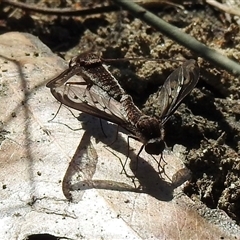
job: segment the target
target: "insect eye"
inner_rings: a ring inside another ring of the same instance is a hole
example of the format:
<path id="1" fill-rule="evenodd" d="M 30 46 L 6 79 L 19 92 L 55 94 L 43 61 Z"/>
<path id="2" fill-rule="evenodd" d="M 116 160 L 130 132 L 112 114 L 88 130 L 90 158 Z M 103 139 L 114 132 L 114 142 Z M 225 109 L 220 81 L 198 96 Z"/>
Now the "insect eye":
<path id="1" fill-rule="evenodd" d="M 165 144 L 163 140 L 161 139 L 151 139 L 145 146 L 145 151 L 150 154 L 158 155 L 162 153 L 165 147 Z"/>

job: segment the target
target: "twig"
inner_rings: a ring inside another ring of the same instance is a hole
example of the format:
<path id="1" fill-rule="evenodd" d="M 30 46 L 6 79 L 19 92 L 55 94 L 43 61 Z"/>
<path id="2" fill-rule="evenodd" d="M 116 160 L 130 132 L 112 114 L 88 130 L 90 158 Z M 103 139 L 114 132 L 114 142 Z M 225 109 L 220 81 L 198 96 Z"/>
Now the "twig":
<path id="1" fill-rule="evenodd" d="M 78 10 L 70 8 L 42 8 L 32 4 L 26 4 L 21 2 L 17 2 L 10 0 L 2 0 L 1 3 L 4 4 L 16 7 L 24 10 L 33 11 L 38 13 L 52 15 L 71 16 L 82 16 L 86 15 L 103 13 L 115 11 L 118 11 L 119 9 L 120 8 L 115 5 L 111 5 L 100 7 L 92 8 L 78 9 Z"/>
<path id="2" fill-rule="evenodd" d="M 140 19 L 144 21 L 164 34 L 173 40 L 177 42 L 183 46 L 191 50 L 200 56 L 218 66 L 226 70 L 235 75 L 240 75 L 240 65 L 234 61 L 221 54 L 215 50 L 208 47 L 191 36 L 183 32 L 178 28 L 164 21 L 152 13 L 148 11 L 140 6 L 134 3 L 130 0 L 112 0 L 113 2 L 127 10 Z"/>
<path id="3" fill-rule="evenodd" d="M 207 3 L 219 9 L 220 10 L 229 14 L 235 15 L 240 17 L 240 8 L 234 7 L 235 8 L 231 7 L 230 7 L 225 4 L 223 4 L 214 0 L 206 0 L 206 4 Z"/>
<path id="4" fill-rule="evenodd" d="M 70 16 L 82 16 L 95 14 L 111 12 L 115 11 L 119 11 L 119 7 L 115 5 L 109 5 L 100 7 L 90 8 L 75 9 L 69 8 L 43 8 L 33 4 L 28 4 L 20 2 L 16 2 L 11 0 L 2 0 L 1 3 L 28 11 L 33 11 L 38 13 L 51 15 Z M 174 4 L 167 1 L 155 2 L 149 1 L 145 1 L 147 2 L 141 1 L 143 2 L 139 2 L 139 4 L 146 7 L 150 9 L 152 8 L 156 9 L 159 5 L 159 3 L 170 5 L 179 8 L 183 9 L 185 8 L 178 4 Z"/>

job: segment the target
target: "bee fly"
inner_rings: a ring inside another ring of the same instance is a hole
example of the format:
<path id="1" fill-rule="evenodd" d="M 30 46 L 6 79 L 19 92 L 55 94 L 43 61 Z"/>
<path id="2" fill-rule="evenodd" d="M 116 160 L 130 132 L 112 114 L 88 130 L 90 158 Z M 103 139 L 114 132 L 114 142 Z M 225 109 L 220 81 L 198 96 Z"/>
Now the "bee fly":
<path id="1" fill-rule="evenodd" d="M 165 147 L 164 138 L 164 125 L 177 108 L 181 102 L 192 90 L 197 84 L 199 77 L 199 68 L 197 62 L 192 59 L 186 61 L 171 73 L 164 83 L 160 90 L 157 94 L 157 98 L 161 112 L 160 119 L 143 114 L 141 110 L 134 104 L 132 97 L 125 92 L 116 79 L 109 71 L 105 63 L 110 62 L 106 59 L 104 59 L 93 53 L 82 54 L 72 59 L 69 64 L 69 68 L 52 80 L 46 85 L 57 100 L 63 104 L 75 109 L 106 120 L 119 125 L 131 133 L 130 137 L 142 142 L 143 144 L 137 155 L 138 157 L 145 146 L 146 153 L 158 155 L 161 154 Z M 71 82 L 68 80 L 75 75 L 82 76 L 77 81 Z"/>

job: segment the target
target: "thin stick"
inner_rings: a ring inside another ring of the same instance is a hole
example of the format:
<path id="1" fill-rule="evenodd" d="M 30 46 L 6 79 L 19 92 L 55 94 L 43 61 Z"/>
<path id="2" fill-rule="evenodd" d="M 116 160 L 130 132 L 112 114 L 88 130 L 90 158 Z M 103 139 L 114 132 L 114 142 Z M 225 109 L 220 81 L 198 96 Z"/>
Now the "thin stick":
<path id="1" fill-rule="evenodd" d="M 183 46 L 191 50 L 201 57 L 226 70 L 235 75 L 240 75 L 240 65 L 234 61 L 219 53 L 215 50 L 208 47 L 191 36 L 183 32 L 178 28 L 164 21 L 152 13 L 148 11 L 140 6 L 134 3 L 130 0 L 112 0 L 113 2 L 127 10 L 140 19 L 144 21 L 164 34 L 173 40 L 177 42 Z"/>
<path id="2" fill-rule="evenodd" d="M 33 11 L 38 13 L 51 15 L 70 16 L 83 16 L 97 14 L 111 12 L 120 10 L 120 8 L 115 5 L 110 5 L 98 7 L 90 8 L 75 9 L 69 8 L 43 8 L 33 4 L 28 4 L 20 2 L 18 2 L 10 0 L 2 0 L 1 3 L 4 4 L 18 8 L 29 11 Z M 183 9 L 185 8 L 181 6 L 182 5 L 172 3 L 167 1 L 164 1 L 160 2 L 155 2 L 155 4 L 152 4 L 148 2 L 139 2 L 139 4 L 146 7 L 150 9 L 156 9 L 159 5 L 159 9 L 162 6 L 158 3 L 162 3 Z"/>
<path id="3" fill-rule="evenodd" d="M 78 10 L 70 8 L 45 8 L 39 7 L 36 5 L 30 4 L 26 4 L 21 2 L 17 2 L 10 0 L 2 0 L 1 3 L 25 10 L 32 11 L 43 14 L 53 15 L 70 16 L 82 16 L 94 14 L 104 13 L 108 12 L 117 11 L 119 10 L 119 7 L 112 5 L 105 6 L 101 7 L 92 8 L 78 9 Z"/>

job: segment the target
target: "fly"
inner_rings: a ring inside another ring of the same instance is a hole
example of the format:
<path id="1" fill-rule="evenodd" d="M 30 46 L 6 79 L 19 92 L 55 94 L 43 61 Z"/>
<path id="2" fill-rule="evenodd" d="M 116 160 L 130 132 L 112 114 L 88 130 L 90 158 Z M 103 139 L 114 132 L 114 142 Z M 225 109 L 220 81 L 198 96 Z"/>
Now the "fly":
<path id="1" fill-rule="evenodd" d="M 70 61 L 69 68 L 45 85 L 50 88 L 51 92 L 56 99 L 63 104 L 75 109 L 106 120 L 119 125 L 131 133 L 131 137 L 143 143 L 143 144 L 137 155 L 139 155 L 145 146 L 146 153 L 157 155 L 161 154 L 165 147 L 164 138 L 164 125 L 177 108 L 181 102 L 192 90 L 197 84 L 199 77 L 199 68 L 197 62 L 192 59 L 186 61 L 171 73 L 164 83 L 157 95 L 157 97 L 161 111 L 160 119 L 146 115 L 134 104 L 132 97 L 125 92 L 116 79 L 109 71 L 103 63 L 108 61 L 103 59 L 92 53 L 80 55 Z M 68 80 L 75 75 L 82 76 L 72 83 Z"/>

